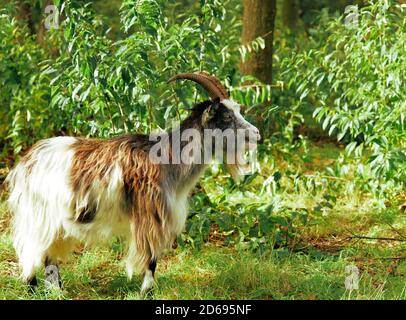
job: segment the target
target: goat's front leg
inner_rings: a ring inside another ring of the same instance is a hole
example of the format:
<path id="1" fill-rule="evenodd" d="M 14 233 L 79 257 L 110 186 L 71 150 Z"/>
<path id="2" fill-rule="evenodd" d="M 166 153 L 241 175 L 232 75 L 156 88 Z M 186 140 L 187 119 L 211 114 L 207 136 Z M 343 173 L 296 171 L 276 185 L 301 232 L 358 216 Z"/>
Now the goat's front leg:
<path id="1" fill-rule="evenodd" d="M 54 262 L 53 262 L 48 258 L 46 258 L 45 265 L 45 284 L 46 288 L 50 289 L 52 288 L 56 288 L 60 289 L 61 287 L 61 280 L 58 265 Z"/>
<path id="2" fill-rule="evenodd" d="M 152 260 L 151 260 L 145 273 L 144 272 L 144 276 L 141 288 L 141 296 L 144 296 L 152 290 L 154 285 L 154 277 L 157 261 L 158 260 L 154 259 Z"/>

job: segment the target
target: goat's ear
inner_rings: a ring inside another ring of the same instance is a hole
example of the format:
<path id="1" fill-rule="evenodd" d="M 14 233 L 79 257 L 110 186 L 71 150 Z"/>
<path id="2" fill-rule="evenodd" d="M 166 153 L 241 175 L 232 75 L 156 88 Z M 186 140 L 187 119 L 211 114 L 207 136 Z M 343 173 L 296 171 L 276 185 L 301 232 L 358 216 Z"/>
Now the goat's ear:
<path id="1" fill-rule="evenodd" d="M 218 101 L 216 101 L 217 99 L 203 112 L 202 119 L 202 124 L 205 125 L 212 119 L 213 119 L 220 105 L 219 99 Z"/>

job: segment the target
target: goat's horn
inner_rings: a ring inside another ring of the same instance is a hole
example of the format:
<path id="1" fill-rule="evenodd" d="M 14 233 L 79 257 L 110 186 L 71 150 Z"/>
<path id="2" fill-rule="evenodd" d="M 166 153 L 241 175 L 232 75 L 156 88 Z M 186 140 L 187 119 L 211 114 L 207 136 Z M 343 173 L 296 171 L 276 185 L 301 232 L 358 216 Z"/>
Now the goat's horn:
<path id="1" fill-rule="evenodd" d="M 220 98 L 220 100 L 230 98 L 226 90 L 219 80 L 213 76 L 209 75 L 208 73 L 202 72 L 196 72 L 194 73 L 184 73 L 178 74 L 169 79 L 168 83 L 180 79 L 184 79 L 191 80 L 199 84 L 208 92 L 209 96 L 213 99 Z"/>

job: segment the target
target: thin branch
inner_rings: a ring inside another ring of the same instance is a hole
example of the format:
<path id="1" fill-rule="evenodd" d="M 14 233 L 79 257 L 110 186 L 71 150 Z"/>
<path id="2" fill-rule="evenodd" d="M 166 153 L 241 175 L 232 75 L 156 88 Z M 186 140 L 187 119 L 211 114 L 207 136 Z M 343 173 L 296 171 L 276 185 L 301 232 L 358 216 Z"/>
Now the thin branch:
<path id="1" fill-rule="evenodd" d="M 345 238 L 348 240 L 355 239 L 359 239 L 376 240 L 393 241 L 399 241 L 401 242 L 406 241 L 406 239 L 393 238 L 383 237 L 372 237 L 364 236 L 355 235 Z"/>

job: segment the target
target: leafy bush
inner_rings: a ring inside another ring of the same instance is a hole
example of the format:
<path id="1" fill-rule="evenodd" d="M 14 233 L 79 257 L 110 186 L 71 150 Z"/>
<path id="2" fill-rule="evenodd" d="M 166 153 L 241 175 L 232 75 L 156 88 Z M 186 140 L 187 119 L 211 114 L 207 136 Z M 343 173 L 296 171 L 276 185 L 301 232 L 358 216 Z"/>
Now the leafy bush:
<path id="1" fill-rule="evenodd" d="M 47 121 L 49 115 L 46 112 L 49 96 L 48 86 L 39 80 L 38 65 L 46 56 L 44 49 L 36 43 L 34 37 L 30 36 L 26 27 L 21 27 L 16 19 L 9 15 L 3 9 L 0 13 L 0 84 L 1 88 L 0 97 L 0 118 L 5 120 L 0 127 L 1 145 L 3 156 L 13 150 L 18 154 L 26 144 L 31 144 L 36 140 L 38 136 L 44 136 L 53 131 L 42 124 Z"/>
<path id="2" fill-rule="evenodd" d="M 346 151 L 360 160 L 359 173 L 367 170 L 362 164 L 369 164 L 374 177 L 401 182 L 406 181 L 406 124 L 405 120 L 406 106 L 406 90 L 404 85 L 406 57 L 404 44 L 406 40 L 406 26 L 405 5 L 396 5 L 393 1 L 384 0 L 376 2 L 359 10 L 358 23 L 344 23 L 344 16 L 329 22 L 324 26 L 330 35 L 322 42 L 317 42 L 314 49 L 298 54 L 292 60 L 285 61 L 290 77 L 290 85 L 294 87 L 301 99 L 314 106 L 314 116 L 330 134 L 347 143 Z"/>

